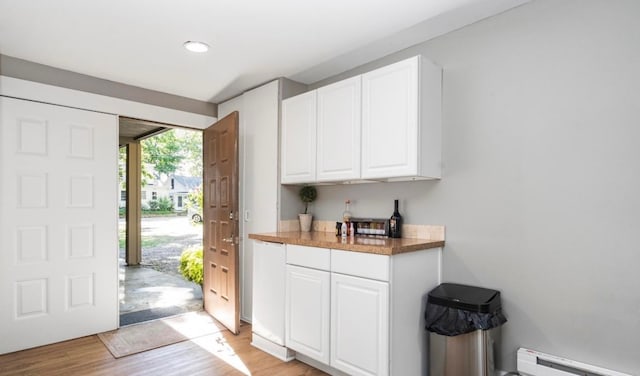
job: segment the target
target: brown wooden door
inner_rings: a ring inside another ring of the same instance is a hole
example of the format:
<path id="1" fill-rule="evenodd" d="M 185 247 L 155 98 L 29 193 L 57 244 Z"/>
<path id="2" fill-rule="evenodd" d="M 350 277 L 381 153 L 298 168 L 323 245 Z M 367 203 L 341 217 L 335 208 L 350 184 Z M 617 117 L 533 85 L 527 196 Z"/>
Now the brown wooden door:
<path id="1" fill-rule="evenodd" d="M 233 112 L 205 130 L 203 134 L 204 187 L 203 212 L 204 231 L 203 235 L 204 257 L 204 285 L 203 289 L 205 310 L 235 334 L 239 333 L 239 289 L 238 222 L 238 112 Z"/>

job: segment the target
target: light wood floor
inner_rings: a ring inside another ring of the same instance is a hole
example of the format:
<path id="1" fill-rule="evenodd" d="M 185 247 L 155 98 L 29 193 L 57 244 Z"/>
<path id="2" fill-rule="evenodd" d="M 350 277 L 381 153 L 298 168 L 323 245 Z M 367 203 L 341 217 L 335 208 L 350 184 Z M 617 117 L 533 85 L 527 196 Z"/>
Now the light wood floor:
<path id="1" fill-rule="evenodd" d="M 313 376 L 326 374 L 318 370 L 296 360 L 286 363 L 257 349 L 250 344 L 251 336 L 251 325 L 243 323 L 240 334 L 236 336 L 227 331 L 210 335 L 117 359 L 113 357 L 97 336 L 90 336 L 59 343 L 0 356 L 0 375 L 44 375 L 48 376 L 63 375 L 115 375 L 119 376 L 142 375 L 148 376 L 160 375 L 164 376 L 179 375 L 280 375 L 287 376 L 306 375 Z"/>

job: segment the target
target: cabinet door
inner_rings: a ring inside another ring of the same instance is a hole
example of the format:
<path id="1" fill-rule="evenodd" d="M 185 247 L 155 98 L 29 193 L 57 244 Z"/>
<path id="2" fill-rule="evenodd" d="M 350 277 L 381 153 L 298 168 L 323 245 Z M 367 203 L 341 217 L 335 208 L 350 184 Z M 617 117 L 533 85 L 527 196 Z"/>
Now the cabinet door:
<path id="1" fill-rule="evenodd" d="M 389 371 L 389 290 L 388 283 L 334 273 L 331 273 L 331 366 L 352 375 L 388 375 Z"/>
<path id="2" fill-rule="evenodd" d="M 362 178 L 390 178 L 416 175 L 418 171 L 419 113 L 418 101 L 419 91 L 419 57 L 415 57 L 366 73 L 362 77 Z"/>
<path id="3" fill-rule="evenodd" d="M 282 101 L 281 156 L 281 183 L 307 183 L 314 182 L 316 178 L 316 92 L 315 90 Z"/>
<path id="4" fill-rule="evenodd" d="M 253 332 L 279 345 L 284 345 L 285 327 L 283 319 L 285 312 L 285 248 L 284 244 L 256 241 L 253 248 L 254 252 L 253 263 L 253 297 L 252 328 Z"/>
<path id="5" fill-rule="evenodd" d="M 286 335 L 286 346 L 296 351 L 325 364 L 329 364 L 329 338 L 330 272 L 322 271 L 308 268 L 286 265 L 286 311 L 285 315 Z"/>
<path id="6" fill-rule="evenodd" d="M 336 181 L 360 178 L 361 124 L 361 77 L 357 76 L 352 78 L 323 87 L 317 90 L 317 181 Z"/>

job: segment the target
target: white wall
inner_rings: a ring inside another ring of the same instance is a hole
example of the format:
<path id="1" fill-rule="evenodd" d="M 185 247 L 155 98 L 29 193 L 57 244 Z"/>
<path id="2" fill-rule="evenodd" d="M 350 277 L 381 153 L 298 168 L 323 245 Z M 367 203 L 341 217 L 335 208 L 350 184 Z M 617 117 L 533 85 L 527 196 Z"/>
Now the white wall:
<path id="1" fill-rule="evenodd" d="M 353 199 L 352 211 L 355 216 L 390 216 L 394 198 L 401 198 L 401 211 L 407 223 L 444 224 L 447 230 L 444 258 L 444 280 L 501 289 L 507 322 L 502 330 L 503 342 L 497 367 L 504 370 L 515 370 L 516 349 L 522 346 L 626 372 L 640 374 L 640 271 L 640 23 L 640 2 L 635 0 L 538 0 L 521 7 L 316 84 L 312 88 L 420 53 L 444 67 L 443 128 L 443 177 L 442 181 L 319 187 L 319 197 L 312 209 L 318 220 L 339 220 L 344 198 Z"/>

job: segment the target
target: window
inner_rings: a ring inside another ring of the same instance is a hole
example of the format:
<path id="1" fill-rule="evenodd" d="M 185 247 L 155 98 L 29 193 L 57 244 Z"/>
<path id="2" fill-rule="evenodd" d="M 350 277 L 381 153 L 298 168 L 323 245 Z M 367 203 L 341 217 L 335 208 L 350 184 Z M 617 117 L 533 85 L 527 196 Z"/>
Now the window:
<path id="1" fill-rule="evenodd" d="M 120 193 L 120 200 L 122 201 L 126 201 L 126 197 L 127 197 L 125 189 L 124 191 L 123 189 Z"/>
<path id="2" fill-rule="evenodd" d="M 142 191 L 141 194 L 141 198 L 142 200 L 146 200 L 147 198 L 147 191 Z"/>
<path id="3" fill-rule="evenodd" d="M 182 196 L 178 196 L 178 202 L 177 206 L 180 207 L 184 206 L 183 205 L 183 198 Z"/>
<path id="4" fill-rule="evenodd" d="M 153 191 L 152 194 L 152 200 L 157 200 L 157 192 Z"/>

